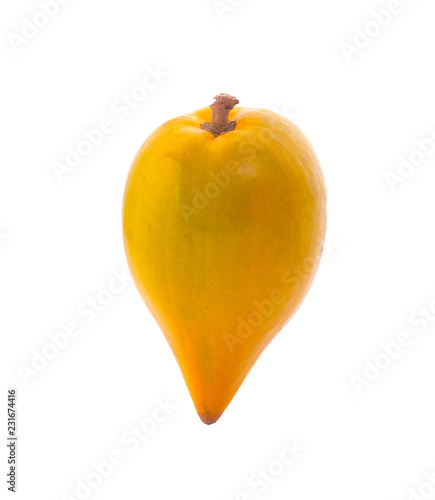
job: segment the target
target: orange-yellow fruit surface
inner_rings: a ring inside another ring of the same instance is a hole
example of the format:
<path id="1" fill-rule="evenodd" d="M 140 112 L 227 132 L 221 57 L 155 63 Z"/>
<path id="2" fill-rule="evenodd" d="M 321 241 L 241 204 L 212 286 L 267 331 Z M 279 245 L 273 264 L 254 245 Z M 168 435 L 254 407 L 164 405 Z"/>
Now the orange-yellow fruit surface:
<path id="1" fill-rule="evenodd" d="M 128 176 L 123 205 L 124 241 L 128 263 L 136 285 L 145 303 L 162 330 L 178 362 L 199 416 L 207 424 L 215 422 L 226 408 L 262 351 L 295 313 L 310 288 L 321 256 L 326 226 L 326 192 L 322 172 L 312 147 L 300 130 L 284 117 L 264 109 L 236 107 L 230 112 L 229 119 L 236 120 L 236 129 L 216 137 L 199 125 L 211 121 L 211 109 L 207 108 L 167 121 L 146 140 L 135 157 Z"/>

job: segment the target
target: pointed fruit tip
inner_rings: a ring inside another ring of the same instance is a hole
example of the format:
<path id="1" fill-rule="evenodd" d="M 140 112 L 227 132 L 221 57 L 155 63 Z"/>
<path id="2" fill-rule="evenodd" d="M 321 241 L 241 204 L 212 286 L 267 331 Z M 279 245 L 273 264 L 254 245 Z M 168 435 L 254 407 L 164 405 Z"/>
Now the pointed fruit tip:
<path id="1" fill-rule="evenodd" d="M 197 413 L 204 424 L 209 425 L 213 424 L 218 421 L 219 417 L 220 419 L 221 414 L 214 416 L 213 416 L 208 413 Z"/>

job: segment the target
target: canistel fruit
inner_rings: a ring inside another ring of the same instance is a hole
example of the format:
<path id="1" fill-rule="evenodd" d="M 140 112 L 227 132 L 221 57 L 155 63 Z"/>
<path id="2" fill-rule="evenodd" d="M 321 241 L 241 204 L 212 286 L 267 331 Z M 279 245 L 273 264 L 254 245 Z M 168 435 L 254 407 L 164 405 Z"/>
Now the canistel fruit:
<path id="1" fill-rule="evenodd" d="M 326 191 L 323 177 L 316 155 L 303 133 L 286 118 L 266 109 L 234 107 L 240 101 L 227 94 L 219 94 L 211 106 L 167 121 L 148 137 L 134 159 L 126 184 L 123 207 L 124 242 L 128 263 L 135 283 L 145 303 L 162 330 L 177 360 L 200 418 L 207 424 L 217 422 L 261 353 L 299 308 L 312 283 L 321 257 L 326 227 Z"/>

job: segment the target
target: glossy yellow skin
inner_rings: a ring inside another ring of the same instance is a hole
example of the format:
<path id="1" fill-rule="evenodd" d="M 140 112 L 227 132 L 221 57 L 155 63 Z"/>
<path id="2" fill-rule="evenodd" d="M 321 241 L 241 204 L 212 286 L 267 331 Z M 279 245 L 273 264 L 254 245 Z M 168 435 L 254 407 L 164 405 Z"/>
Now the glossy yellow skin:
<path id="1" fill-rule="evenodd" d="M 207 424 L 215 422 L 224 411 L 262 351 L 294 314 L 310 288 L 321 256 L 326 226 L 326 191 L 322 173 L 313 149 L 301 131 L 285 118 L 268 110 L 236 107 L 230 113 L 229 119 L 238 121 L 235 130 L 217 137 L 201 128 L 200 123 L 211 120 L 211 109 L 207 108 L 170 120 L 158 128 L 144 143 L 133 161 L 126 185 L 123 212 L 126 256 L 136 285 L 143 299 L 162 330 L 179 364 L 199 416 Z"/>

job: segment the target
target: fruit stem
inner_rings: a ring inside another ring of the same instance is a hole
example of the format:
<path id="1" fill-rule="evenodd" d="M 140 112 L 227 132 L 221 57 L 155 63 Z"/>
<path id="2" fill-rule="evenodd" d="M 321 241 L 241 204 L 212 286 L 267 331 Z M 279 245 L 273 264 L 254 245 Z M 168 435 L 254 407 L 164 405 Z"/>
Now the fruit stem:
<path id="1" fill-rule="evenodd" d="M 217 100 L 210 105 L 212 112 L 211 122 L 200 123 L 201 128 L 213 134 L 217 137 L 235 129 L 236 125 L 236 121 L 228 121 L 229 112 L 233 109 L 235 105 L 239 103 L 239 100 L 234 97 L 224 93 L 221 93 L 213 98 Z"/>

